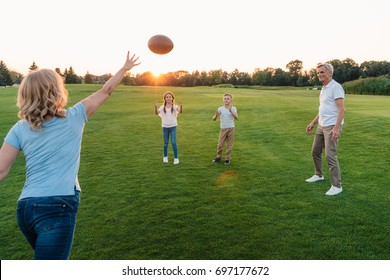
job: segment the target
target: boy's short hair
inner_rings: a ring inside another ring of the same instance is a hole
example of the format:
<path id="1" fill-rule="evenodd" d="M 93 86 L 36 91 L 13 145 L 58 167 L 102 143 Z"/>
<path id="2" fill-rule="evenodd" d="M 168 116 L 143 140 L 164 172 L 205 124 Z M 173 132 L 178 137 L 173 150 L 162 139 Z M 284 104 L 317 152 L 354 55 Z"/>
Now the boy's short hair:
<path id="1" fill-rule="evenodd" d="M 228 93 L 225 93 L 224 96 L 230 96 L 231 98 L 232 100 L 233 98 L 232 94 Z"/>

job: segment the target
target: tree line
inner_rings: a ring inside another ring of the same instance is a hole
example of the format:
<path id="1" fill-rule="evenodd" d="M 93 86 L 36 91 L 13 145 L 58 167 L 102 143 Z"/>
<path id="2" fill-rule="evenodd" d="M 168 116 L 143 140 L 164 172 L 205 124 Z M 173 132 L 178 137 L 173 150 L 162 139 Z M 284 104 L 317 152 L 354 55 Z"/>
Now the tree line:
<path id="1" fill-rule="evenodd" d="M 228 72 L 221 69 L 206 71 L 196 71 L 190 72 L 183 70 L 161 74 L 157 77 L 150 71 L 133 75 L 127 73 L 121 82 L 126 85 L 147 86 L 180 86 L 184 87 L 203 86 L 211 86 L 225 84 L 236 86 L 292 86 L 299 87 L 320 85 L 314 68 L 308 71 L 303 71 L 303 62 L 297 59 L 289 62 L 286 66 L 287 71 L 280 68 L 274 68 L 268 67 L 264 69 L 257 68 L 251 73 L 239 71 L 238 69 Z M 390 75 L 390 62 L 384 61 L 366 61 L 360 64 L 356 63 L 353 59 L 348 58 L 343 60 L 334 59 L 326 62 L 332 64 L 334 68 L 334 73 L 333 78 L 340 83 L 356 80 L 360 78 L 379 77 L 379 76 Z M 113 75 L 107 74 L 98 76 L 88 73 L 84 76 L 80 76 L 75 73 L 72 66 L 62 72 L 59 67 L 54 70 L 63 77 L 66 84 L 103 84 Z M 3 61 L 0 61 L 0 86 L 9 86 L 15 84 L 19 84 L 23 78 L 22 74 L 9 70 Z M 29 72 L 39 68 L 35 60 L 29 68 Z"/>

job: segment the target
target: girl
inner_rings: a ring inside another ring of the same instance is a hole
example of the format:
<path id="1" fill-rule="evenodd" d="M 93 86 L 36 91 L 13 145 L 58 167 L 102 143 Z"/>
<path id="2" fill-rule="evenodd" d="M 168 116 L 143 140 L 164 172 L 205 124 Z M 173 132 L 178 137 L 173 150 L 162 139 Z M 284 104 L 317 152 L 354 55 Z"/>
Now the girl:
<path id="1" fill-rule="evenodd" d="M 163 136 L 164 141 L 163 152 L 163 162 L 166 163 L 168 162 L 168 145 L 169 137 L 171 137 L 171 141 L 174 154 L 174 164 L 179 164 L 177 144 L 176 143 L 176 137 L 177 117 L 178 113 L 182 113 L 182 104 L 180 100 L 180 106 L 175 105 L 174 102 L 175 98 L 172 92 L 166 92 L 163 97 L 163 105 L 158 108 L 158 102 L 156 99 L 154 105 L 155 114 L 160 116 L 162 120 Z"/>
<path id="2" fill-rule="evenodd" d="M 72 245 L 80 196 L 80 188 L 77 176 L 79 168 L 81 144 L 84 126 L 90 116 L 105 102 L 122 79 L 126 72 L 138 64 L 134 54 L 131 58 L 129 52 L 124 64 L 115 75 L 108 80 L 103 87 L 72 107 L 65 109 L 68 99 L 68 93 L 64 85 L 62 77 L 52 70 L 44 69 L 31 72 L 24 78 L 19 88 L 17 101 L 19 121 L 9 131 L 0 150 L 0 181 L 6 177 L 21 150 L 26 158 L 26 181 L 18 201 L 17 210 L 17 221 L 20 229 L 34 251 L 34 259 L 68 259 Z"/>

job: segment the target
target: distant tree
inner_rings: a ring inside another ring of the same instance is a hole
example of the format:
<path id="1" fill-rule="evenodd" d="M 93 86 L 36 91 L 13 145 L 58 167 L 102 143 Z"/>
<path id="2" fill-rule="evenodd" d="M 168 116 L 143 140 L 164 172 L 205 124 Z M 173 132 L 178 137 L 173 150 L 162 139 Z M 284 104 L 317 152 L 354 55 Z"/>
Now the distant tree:
<path id="1" fill-rule="evenodd" d="M 84 77 L 84 83 L 87 84 L 93 84 L 94 82 L 93 77 L 87 70 L 87 73 Z M 127 72 L 126 75 L 128 74 Z"/>
<path id="2" fill-rule="evenodd" d="M 288 86 L 289 84 L 289 78 L 290 78 L 288 74 L 280 68 L 276 68 L 278 69 L 275 69 L 272 75 L 271 82 L 272 80 L 271 85 L 276 86 Z"/>
<path id="3" fill-rule="evenodd" d="M 271 79 L 274 72 L 274 69 L 269 67 L 263 70 L 256 68 L 252 75 L 252 84 L 255 85 L 263 86 L 267 86 L 271 85 Z"/>
<path id="4" fill-rule="evenodd" d="M 64 76 L 61 72 L 60 68 L 55 68 L 55 72 L 59 74 L 59 75 L 63 77 Z"/>
<path id="5" fill-rule="evenodd" d="M 100 76 L 99 77 L 100 82 L 104 84 L 106 82 L 112 77 L 112 74 L 110 73 L 105 74 Z"/>
<path id="6" fill-rule="evenodd" d="M 222 71 L 221 76 L 221 82 L 222 84 L 226 84 L 229 83 L 229 73 L 226 71 L 224 71 L 220 70 Z"/>
<path id="7" fill-rule="evenodd" d="M 155 79 L 153 73 L 149 71 L 148 71 L 141 74 L 137 74 L 137 80 L 138 85 L 144 86 L 145 85 L 154 85 L 155 81 Z M 163 85 L 161 84 L 159 83 L 159 85 Z"/>
<path id="8" fill-rule="evenodd" d="M 297 82 L 300 75 L 302 75 L 303 63 L 302 61 L 298 60 L 293 60 L 295 61 L 290 61 L 286 66 L 287 70 L 288 69 L 291 80 L 291 82 L 293 86 L 297 86 L 298 85 Z"/>
<path id="9" fill-rule="evenodd" d="M 238 72 L 238 74 L 237 79 L 238 77 L 237 84 L 240 85 L 246 85 L 248 86 L 252 84 L 251 77 L 249 74 L 250 73 L 244 72 Z"/>
<path id="10" fill-rule="evenodd" d="M 361 75 L 360 67 L 359 66 L 354 60 L 350 58 L 347 58 L 342 61 L 342 63 L 344 72 L 345 78 L 346 76 L 346 81 L 350 81 L 358 79 Z"/>
<path id="11" fill-rule="evenodd" d="M 319 85 L 321 84 L 318 78 L 316 69 L 311 69 L 309 72 L 308 76 L 308 80 L 309 84 L 314 85 L 312 86 Z"/>
<path id="12" fill-rule="evenodd" d="M 131 75 L 131 74 L 127 72 L 122 80 L 122 84 L 127 85 L 135 86 L 136 84 L 135 78 L 132 76 Z"/>
<path id="13" fill-rule="evenodd" d="M 65 77 L 68 75 L 68 71 L 66 67 L 62 76 Z"/>
<path id="14" fill-rule="evenodd" d="M 298 77 L 297 84 L 299 87 L 306 86 L 310 85 L 310 76 L 308 72 L 306 71 L 304 71 L 304 73 Z"/>
<path id="15" fill-rule="evenodd" d="M 64 73 L 65 81 L 66 84 L 80 84 L 82 80 L 81 79 L 81 78 L 76 75 L 71 65 L 69 69 L 69 70 L 66 71 L 66 73 Z"/>
<path id="16" fill-rule="evenodd" d="M 23 78 L 23 75 L 22 74 L 15 71 L 12 71 L 11 69 L 10 74 L 14 85 L 15 84 L 20 84 Z"/>
<path id="17" fill-rule="evenodd" d="M 38 69 L 39 68 L 36 64 L 34 60 L 32 64 L 29 68 L 30 72 Z"/>
<path id="18" fill-rule="evenodd" d="M 0 86 L 8 86 L 13 85 L 13 83 L 12 79 L 11 74 L 6 65 L 3 61 L 0 61 Z"/>
<path id="19" fill-rule="evenodd" d="M 360 66 L 361 73 L 363 78 L 370 77 L 378 77 L 384 75 L 390 74 L 390 62 L 384 61 L 364 61 Z"/>
<path id="20" fill-rule="evenodd" d="M 208 78 L 207 72 L 203 70 L 200 74 L 200 80 L 202 84 L 202 86 L 206 86 L 210 85 L 208 84 L 208 80 L 207 76 Z"/>
<path id="21" fill-rule="evenodd" d="M 75 76 L 73 69 L 71 65 L 67 72 L 65 76 L 65 83 L 68 84 L 75 84 L 74 79 L 74 74 Z"/>
<path id="22" fill-rule="evenodd" d="M 212 85 L 214 85 L 221 84 L 222 79 L 221 74 L 222 74 L 222 70 L 212 70 L 208 72 L 209 79 L 209 83 Z"/>
<path id="23" fill-rule="evenodd" d="M 331 63 L 334 68 L 334 72 L 333 77 L 337 82 L 342 83 L 358 79 L 360 76 L 360 69 L 357 63 L 351 59 L 349 58 L 348 58 L 342 61 L 341 61 L 337 59 L 332 60 L 327 63 Z"/>
<path id="24" fill-rule="evenodd" d="M 180 77 L 180 85 L 184 87 L 190 87 L 194 85 L 194 79 L 196 78 L 189 73 L 186 74 Z"/>
<path id="25" fill-rule="evenodd" d="M 197 69 L 195 72 L 194 70 L 192 74 L 191 74 L 193 77 L 193 86 L 201 86 L 202 84 L 202 82 L 200 77 L 200 73 Z"/>
<path id="26" fill-rule="evenodd" d="M 189 72 L 184 70 L 179 70 L 174 72 L 177 76 L 178 78 L 182 78 L 181 77 L 186 75 L 190 73 Z"/>
<path id="27" fill-rule="evenodd" d="M 180 86 L 180 82 L 179 79 L 182 75 L 180 73 L 176 72 L 169 72 L 165 77 L 165 83 L 160 84 L 162 85 L 166 85 L 166 86 L 170 85 L 175 86 Z"/>
<path id="28" fill-rule="evenodd" d="M 233 85 L 237 85 L 238 84 L 239 76 L 239 71 L 240 70 L 236 69 L 230 73 L 229 78 L 229 83 Z"/>
<path id="29" fill-rule="evenodd" d="M 168 83 L 168 79 L 171 79 L 171 77 L 169 73 L 167 74 L 161 74 L 157 76 L 153 75 L 152 85 L 154 86 L 165 85 L 170 85 L 170 83 Z"/>
<path id="30" fill-rule="evenodd" d="M 266 73 L 259 68 L 256 68 L 252 74 L 252 84 L 255 85 L 263 85 L 264 83 L 264 74 Z"/>

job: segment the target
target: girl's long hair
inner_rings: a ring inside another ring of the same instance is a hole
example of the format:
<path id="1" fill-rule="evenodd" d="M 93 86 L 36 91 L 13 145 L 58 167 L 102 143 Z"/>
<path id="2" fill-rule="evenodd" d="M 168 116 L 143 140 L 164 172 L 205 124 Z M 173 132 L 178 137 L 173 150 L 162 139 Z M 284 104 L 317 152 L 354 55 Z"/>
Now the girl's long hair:
<path id="1" fill-rule="evenodd" d="M 67 103 L 68 99 L 68 93 L 64 86 L 64 83 L 62 77 L 54 71 L 49 69 L 43 69 L 31 72 L 23 79 L 23 80 L 19 88 L 17 102 L 17 106 L 19 110 L 18 114 L 19 118 L 27 120 L 30 124 L 31 129 L 43 129 L 42 124 L 46 116 L 65 118 L 66 114 L 64 107 Z"/>
<path id="2" fill-rule="evenodd" d="M 164 105 L 164 106 L 163 110 L 165 114 L 166 112 L 166 99 L 165 99 L 167 94 L 170 94 L 172 97 L 172 102 L 171 113 L 175 112 L 174 111 L 173 106 L 174 108 L 174 102 L 175 98 L 172 92 L 169 91 L 167 92 L 163 95 Z"/>

